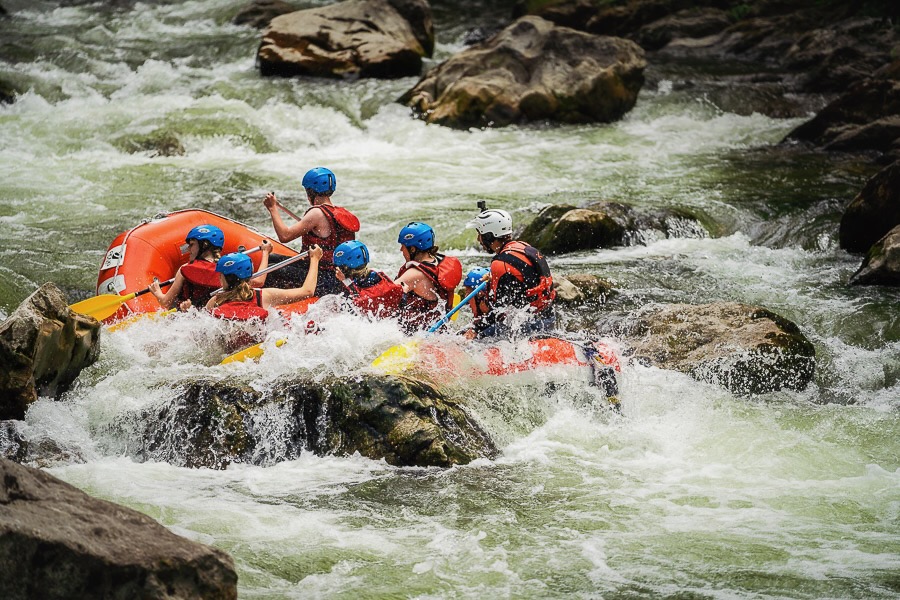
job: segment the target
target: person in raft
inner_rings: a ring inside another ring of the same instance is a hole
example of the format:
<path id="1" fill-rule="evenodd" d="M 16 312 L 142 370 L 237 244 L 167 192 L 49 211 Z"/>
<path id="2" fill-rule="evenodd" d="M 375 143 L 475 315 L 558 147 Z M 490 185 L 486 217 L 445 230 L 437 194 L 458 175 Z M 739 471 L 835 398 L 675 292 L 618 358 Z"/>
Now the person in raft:
<path id="1" fill-rule="evenodd" d="M 402 288 L 383 272 L 368 268 L 369 254 L 367 246 L 361 241 L 353 240 L 341 243 L 335 250 L 333 257 L 336 278 L 344 285 L 344 294 L 349 297 L 353 305 L 361 314 L 379 319 L 396 317 L 399 313 L 403 292 Z"/>
<path id="2" fill-rule="evenodd" d="M 163 308 L 168 309 L 177 303 L 180 310 L 186 310 L 192 306 L 203 307 L 210 299 L 214 291 L 220 287 L 219 278 L 215 270 L 216 264 L 221 255 L 221 251 L 224 245 L 224 233 L 218 226 L 204 224 L 192 228 L 188 233 L 185 240 L 189 247 L 189 261 L 177 270 L 172 284 L 166 292 L 162 292 L 158 279 L 154 279 L 148 288 Z M 272 252 L 272 245 L 264 239 L 260 247 L 263 252 L 260 269 L 267 267 L 268 254 Z M 254 285 L 262 285 L 265 276 L 259 281 L 254 280 Z"/>
<path id="3" fill-rule="evenodd" d="M 457 258 L 440 254 L 435 243 L 435 235 L 433 229 L 425 223 L 411 222 L 400 230 L 398 240 L 405 263 L 399 271 L 395 281 L 402 288 L 403 294 L 399 308 L 400 324 L 407 333 L 427 328 L 452 308 L 455 289 L 462 279 L 462 266 Z"/>
<path id="4" fill-rule="evenodd" d="M 544 256 L 535 248 L 522 241 L 512 239 L 512 219 L 510 214 L 504 210 L 488 209 L 483 211 L 466 226 L 476 228 L 478 241 L 487 252 L 494 253 L 490 267 L 491 282 L 488 295 L 489 311 L 484 317 L 490 324 L 479 332 L 467 333 L 468 338 L 518 334 L 525 335 L 552 330 L 555 326 L 555 316 L 553 306 L 556 296 L 551 271 Z"/>
<path id="5" fill-rule="evenodd" d="M 342 284 L 334 277 L 333 251 L 342 242 L 353 240 L 360 227 L 359 219 L 346 209 L 332 204 L 332 196 L 336 188 L 336 178 L 333 172 L 323 167 L 317 167 L 307 171 L 302 180 L 302 185 L 306 192 L 310 206 L 299 221 L 289 226 L 285 224 L 279 212 L 279 203 L 274 193 L 269 193 L 262 202 L 269 212 L 278 240 L 285 243 L 301 237 L 303 251 L 315 244 L 323 249 L 316 291 L 317 295 L 340 293 Z M 304 261 L 274 272 L 269 281 L 269 286 L 281 288 L 295 287 L 305 280 L 308 264 Z M 288 257 L 276 254 L 269 259 L 273 264 L 283 261 Z"/>
<path id="6" fill-rule="evenodd" d="M 243 253 L 233 253 L 222 256 L 217 262 L 215 270 L 219 276 L 220 284 L 224 291 L 212 297 L 205 306 L 214 316 L 225 319 L 244 321 L 256 318 L 266 319 L 270 307 L 296 302 L 315 295 L 318 267 L 323 251 L 319 246 L 314 245 L 309 248 L 309 268 L 304 282 L 301 287 L 291 289 L 271 288 L 253 288 L 250 283 L 253 272 L 253 265 L 251 259 Z"/>
<path id="7" fill-rule="evenodd" d="M 488 298 L 489 290 L 485 288 L 468 301 L 473 316 L 472 323 L 462 334 L 468 339 L 474 339 L 492 324 L 489 319 L 490 309 Z M 463 282 L 463 292 L 466 297 L 473 292 L 482 282 L 490 280 L 490 269 L 483 267 L 475 267 L 468 272 Z"/>

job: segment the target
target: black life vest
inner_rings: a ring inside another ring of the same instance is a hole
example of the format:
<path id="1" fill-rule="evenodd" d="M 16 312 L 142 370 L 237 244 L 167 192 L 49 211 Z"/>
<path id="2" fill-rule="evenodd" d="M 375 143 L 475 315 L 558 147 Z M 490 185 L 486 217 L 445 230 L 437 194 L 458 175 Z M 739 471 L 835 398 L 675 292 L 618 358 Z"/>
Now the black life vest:
<path id="1" fill-rule="evenodd" d="M 552 305 L 556 297 L 556 292 L 552 287 L 553 281 L 549 266 L 545 258 L 536 248 L 520 241 L 511 241 L 504 245 L 492 261 L 492 273 L 494 260 L 504 263 L 503 270 L 511 275 L 524 284 L 526 289 L 525 298 L 528 304 L 538 312 L 546 311 Z M 492 301 L 496 303 L 497 293 L 497 287 L 500 281 L 500 276 L 492 276 L 491 295 Z"/>

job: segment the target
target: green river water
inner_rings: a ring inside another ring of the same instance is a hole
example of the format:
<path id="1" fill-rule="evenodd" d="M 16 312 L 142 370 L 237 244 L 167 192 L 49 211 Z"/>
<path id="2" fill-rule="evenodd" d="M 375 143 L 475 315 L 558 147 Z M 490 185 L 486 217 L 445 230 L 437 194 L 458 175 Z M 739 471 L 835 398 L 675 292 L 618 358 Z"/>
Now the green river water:
<path id="1" fill-rule="evenodd" d="M 336 200 L 359 215 L 374 264 L 392 273 L 401 265 L 395 233 L 410 220 L 425 220 L 436 229 L 440 246 L 460 256 L 465 268 L 487 263 L 465 226 L 480 199 L 525 221 L 546 204 L 611 199 L 647 206 L 685 207 L 702 216 L 710 238 L 650 240 L 647 244 L 552 258 L 554 273 L 594 273 L 613 280 L 620 292 L 607 307 L 620 312 L 654 302 L 737 301 L 761 305 L 795 322 L 817 348 L 816 378 L 807 389 L 744 399 L 672 372 L 628 364 L 621 374 L 622 415 L 600 408 L 571 380 L 546 389 L 547 373 L 490 387 L 478 382 L 453 389 L 501 446 L 500 457 L 448 470 L 400 469 L 359 457 L 314 457 L 285 460 L 278 427 L 285 415 L 272 414 L 266 461 L 215 471 L 140 460 L 134 415 L 175 395 L 169 384 L 194 373 L 222 374 L 200 316 L 103 335 L 101 356 L 60 402 L 42 398 L 28 410 L 25 437 L 55 439 L 62 450 L 48 471 L 92 494 L 139 509 L 182 535 L 225 549 L 236 559 L 240 598 L 898 598 L 900 586 L 900 290 L 846 285 L 861 260 L 837 248 L 837 228 L 843 208 L 878 167 L 865 160 L 773 147 L 803 119 L 775 119 L 716 105 L 702 85 L 683 88 L 677 68 L 651 66 L 637 105 L 625 119 L 612 125 L 515 127 L 484 131 L 455 131 L 423 124 L 393 101 L 416 81 L 262 80 L 253 67 L 259 31 L 229 24 L 243 1 L 223 0 L 124 4 L 121 9 L 3 0 L 12 17 L 0 20 L 0 77 L 24 92 L 0 111 L 0 316 L 5 316 L 43 282 L 54 281 L 74 300 L 92 296 L 102 256 L 116 234 L 161 211 L 204 208 L 272 232 L 261 199 L 271 189 L 296 212 L 304 208 L 299 178 L 311 166 L 329 166 L 338 176 Z M 392 326 L 342 316 L 330 321 L 328 334 L 234 370 L 262 387 L 298 367 L 342 375 L 353 374 L 401 337 Z M 461 49 L 466 28 L 503 18 L 508 5 L 434 2 L 438 61 Z M 167 158 L 128 152 L 128 140 L 161 132 L 177 135 L 186 154 Z"/>

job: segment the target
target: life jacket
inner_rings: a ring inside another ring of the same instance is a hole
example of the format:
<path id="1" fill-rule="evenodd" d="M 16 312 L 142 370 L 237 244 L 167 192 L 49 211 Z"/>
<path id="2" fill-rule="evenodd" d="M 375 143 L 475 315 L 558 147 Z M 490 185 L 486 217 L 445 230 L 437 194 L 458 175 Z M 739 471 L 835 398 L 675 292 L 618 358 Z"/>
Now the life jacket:
<path id="1" fill-rule="evenodd" d="M 205 306 L 212 296 L 212 293 L 220 287 L 219 274 L 215 271 L 216 263 L 197 259 L 182 266 L 180 271 L 184 279 L 179 296 L 180 301 L 189 300 L 193 306 L 198 307 Z"/>
<path id="2" fill-rule="evenodd" d="M 355 305 L 366 314 L 379 318 L 390 318 L 395 316 L 399 313 L 401 302 L 403 298 L 403 291 L 401 286 L 397 284 L 381 271 L 371 271 L 365 281 L 355 283 L 354 290 L 356 294 L 353 299 Z"/>
<path id="3" fill-rule="evenodd" d="M 493 261 L 499 261 L 507 265 L 506 271 L 526 286 L 525 300 L 539 313 L 549 308 L 552 304 L 556 297 L 556 291 L 552 288 L 553 281 L 549 266 L 545 258 L 536 248 L 520 241 L 510 241 L 503 246 L 498 254 L 494 256 Z M 496 302 L 499 277 L 493 277 L 491 288 L 491 299 Z"/>
<path id="4" fill-rule="evenodd" d="M 218 318 L 241 321 L 247 321 L 253 319 L 265 319 L 268 315 L 268 311 L 262 307 L 262 291 L 259 289 L 254 289 L 254 299 L 250 301 L 233 301 L 222 304 L 212 309 L 211 314 Z"/>
<path id="5" fill-rule="evenodd" d="M 305 214 L 317 208 L 322 210 L 329 222 L 331 233 L 326 237 L 320 237 L 311 232 L 304 234 L 301 238 L 303 250 L 307 250 L 314 244 L 319 245 L 323 250 L 323 255 L 320 261 L 319 271 L 333 271 L 333 251 L 341 243 L 355 239 L 355 232 L 359 232 L 360 224 L 358 218 L 349 211 L 342 207 L 324 204 L 320 204 L 310 207 Z"/>
<path id="6" fill-rule="evenodd" d="M 473 316 L 472 324 L 475 331 L 479 332 L 488 327 L 491 323 L 491 315 L 490 306 L 483 306 L 485 302 L 484 298 L 479 298 L 485 293 L 483 292 L 469 300 L 468 304 L 472 312 Z"/>
<path id="7" fill-rule="evenodd" d="M 400 312 L 401 322 L 407 331 L 425 328 L 443 315 L 440 305 L 443 300 L 444 312 L 449 311 L 453 306 L 453 299 L 455 290 L 462 278 L 462 265 L 456 257 L 437 254 L 437 264 L 424 263 L 416 261 L 408 261 L 398 272 L 398 278 L 411 268 L 415 268 L 427 276 L 434 284 L 435 291 L 438 297 L 433 300 L 426 299 L 411 291 L 404 294 L 400 306 Z"/>

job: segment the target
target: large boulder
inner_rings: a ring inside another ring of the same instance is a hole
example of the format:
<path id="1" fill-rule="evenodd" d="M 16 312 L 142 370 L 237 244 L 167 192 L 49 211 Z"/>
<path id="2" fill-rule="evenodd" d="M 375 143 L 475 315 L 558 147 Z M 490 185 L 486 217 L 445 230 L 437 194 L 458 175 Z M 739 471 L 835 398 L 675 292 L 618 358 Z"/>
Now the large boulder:
<path id="1" fill-rule="evenodd" d="M 680 237 L 701 238 L 708 237 L 708 232 L 694 216 L 676 209 L 640 208 L 609 201 L 598 201 L 581 208 L 569 205 L 551 205 L 544 208 L 521 232 L 521 238 L 547 254 L 559 254 L 584 250 L 645 244 L 657 239 Z"/>
<path id="2" fill-rule="evenodd" d="M 602 319 L 599 324 L 600 334 L 617 336 L 625 348 L 623 354 L 648 365 L 684 372 L 699 380 L 720 385 L 737 395 L 761 394 L 786 388 L 802 391 L 813 378 L 815 366 L 815 349 L 794 323 L 761 307 L 737 303 L 713 303 L 701 305 L 675 304 L 667 305 L 655 304 L 646 306 L 623 317 L 611 315 Z"/>
<path id="3" fill-rule="evenodd" d="M 297 375 L 277 382 L 269 389 L 260 391 L 238 380 L 221 381 L 200 379 L 183 382 L 176 397 L 158 408 L 122 419 L 123 435 L 132 435 L 134 422 L 140 423 L 143 430 L 129 452 L 141 459 L 162 461 L 189 467 L 224 468 L 232 462 L 267 464 L 296 458 L 304 451 L 325 454 L 350 455 L 354 453 L 400 466 L 452 466 L 495 455 L 496 449 L 490 437 L 466 413 L 464 409 L 429 385 L 412 379 L 367 375 L 349 379 L 318 379 L 311 376 Z"/>
<path id="4" fill-rule="evenodd" d="M 900 225 L 898 225 L 871 247 L 858 271 L 850 279 L 850 285 L 879 285 L 900 286 Z"/>
<path id="5" fill-rule="evenodd" d="M 868 252 L 871 247 L 900 223 L 900 160 L 883 169 L 869 180 L 860 192 L 850 203 L 842 216 L 839 228 L 839 242 L 841 247 L 851 252 Z"/>
<path id="6" fill-rule="evenodd" d="M 459 128 L 499 126 L 532 121 L 547 120 L 570 123 L 609 122 L 620 118 L 633 108 L 644 80 L 643 73 L 646 64 L 641 48 L 629 40 L 593 35 L 559 26 L 538 17 L 523 17 L 484 43 L 466 49 L 427 73 L 414 87 L 398 100 L 411 107 L 416 115 L 428 122 Z"/>
<path id="7" fill-rule="evenodd" d="M 266 76 L 311 76 L 345 78 L 366 77 L 392 78 L 419 75 L 423 57 L 432 55 L 434 44 L 434 34 L 430 8 L 425 0 L 349 0 L 332 5 L 288 13 L 273 18 L 264 32 L 257 56 L 261 75 Z"/>
<path id="8" fill-rule="evenodd" d="M 245 25 L 259 29 L 263 28 L 269 25 L 272 19 L 281 15 L 296 11 L 296 7 L 282 0 L 255 0 L 241 8 L 231 21 L 237 25 Z"/>
<path id="9" fill-rule="evenodd" d="M 855 84 L 821 110 L 814 118 L 793 130 L 786 136 L 785 141 L 803 141 L 826 150 L 839 151 L 873 151 L 891 153 L 900 137 L 900 60 L 880 76 Z"/>
<path id="10" fill-rule="evenodd" d="M 222 551 L 178 536 L 144 514 L 110 502 L 94 498 L 44 472 L 0 458 L 0 573 L 0 597 L 8 600 L 116 599 L 233 599 L 237 597 L 237 578 L 232 559 Z"/>
<path id="11" fill-rule="evenodd" d="M 32 294 L 0 325 L 0 419 L 23 419 L 28 405 L 37 400 L 38 395 L 59 397 L 66 390 L 82 370 L 94 362 L 99 354 L 100 323 L 94 319 L 71 311 L 61 291 L 53 284 L 47 283 Z"/>

